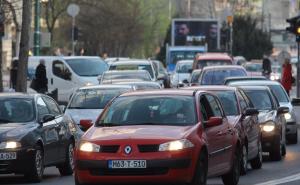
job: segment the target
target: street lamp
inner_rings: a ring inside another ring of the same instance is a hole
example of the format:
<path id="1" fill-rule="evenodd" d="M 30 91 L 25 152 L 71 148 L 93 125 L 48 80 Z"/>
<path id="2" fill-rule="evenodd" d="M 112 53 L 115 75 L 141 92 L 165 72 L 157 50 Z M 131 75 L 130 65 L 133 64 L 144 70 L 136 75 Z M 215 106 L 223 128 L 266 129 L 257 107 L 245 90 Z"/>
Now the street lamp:
<path id="1" fill-rule="evenodd" d="M 41 8 L 41 3 L 47 3 L 50 1 L 48 0 L 35 0 L 34 15 L 34 54 L 35 56 L 39 56 L 40 54 L 40 50 L 41 44 L 40 46 L 41 36 L 40 26 Z"/>

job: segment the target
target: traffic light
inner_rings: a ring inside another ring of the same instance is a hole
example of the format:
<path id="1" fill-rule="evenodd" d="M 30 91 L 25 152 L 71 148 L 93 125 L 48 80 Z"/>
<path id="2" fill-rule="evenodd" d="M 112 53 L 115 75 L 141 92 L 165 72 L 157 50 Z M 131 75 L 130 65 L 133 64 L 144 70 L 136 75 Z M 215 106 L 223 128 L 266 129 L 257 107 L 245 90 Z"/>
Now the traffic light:
<path id="1" fill-rule="evenodd" d="M 290 26 L 286 28 L 287 31 L 299 36 L 300 36 L 300 16 L 296 16 L 286 20 L 289 24 L 290 22 Z"/>

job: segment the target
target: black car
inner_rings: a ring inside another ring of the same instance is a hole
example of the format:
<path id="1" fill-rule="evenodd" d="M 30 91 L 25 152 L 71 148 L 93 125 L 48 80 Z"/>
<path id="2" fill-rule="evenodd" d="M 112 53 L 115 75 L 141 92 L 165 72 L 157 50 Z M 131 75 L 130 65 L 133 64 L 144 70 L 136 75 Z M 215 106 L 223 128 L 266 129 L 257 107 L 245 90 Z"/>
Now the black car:
<path id="1" fill-rule="evenodd" d="M 277 99 L 272 92 L 268 87 L 256 86 L 243 86 L 241 87 L 250 99 L 253 104 L 255 108 L 259 110 L 259 114 L 258 117 L 261 129 L 262 135 L 262 146 L 263 152 L 268 152 L 272 160 L 281 160 L 283 155 L 284 157 L 286 153 L 286 122 L 284 114 L 289 112 L 289 107 L 280 107 L 279 103 Z"/>
<path id="2" fill-rule="evenodd" d="M 39 182 L 42 180 L 44 167 L 55 166 L 59 169 L 61 175 L 71 175 L 73 172 L 73 148 L 75 145 L 76 141 L 79 137 L 76 126 L 69 117 L 64 116 L 56 102 L 51 98 L 45 95 L 36 94 L 28 95 L 30 94 L 12 93 L 6 94 L 0 94 L 0 174 L 9 174 L 13 173 L 18 174 L 24 174 L 26 178 L 34 182 Z"/>

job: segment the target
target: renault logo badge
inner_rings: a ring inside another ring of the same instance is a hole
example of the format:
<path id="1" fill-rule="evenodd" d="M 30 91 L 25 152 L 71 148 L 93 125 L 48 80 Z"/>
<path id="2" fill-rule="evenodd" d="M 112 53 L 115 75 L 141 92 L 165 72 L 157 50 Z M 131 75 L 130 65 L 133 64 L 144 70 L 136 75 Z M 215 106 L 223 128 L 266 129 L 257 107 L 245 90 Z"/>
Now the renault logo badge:
<path id="1" fill-rule="evenodd" d="M 129 146 L 126 146 L 124 150 L 124 151 L 126 154 L 130 154 L 132 150 L 133 149 Z"/>

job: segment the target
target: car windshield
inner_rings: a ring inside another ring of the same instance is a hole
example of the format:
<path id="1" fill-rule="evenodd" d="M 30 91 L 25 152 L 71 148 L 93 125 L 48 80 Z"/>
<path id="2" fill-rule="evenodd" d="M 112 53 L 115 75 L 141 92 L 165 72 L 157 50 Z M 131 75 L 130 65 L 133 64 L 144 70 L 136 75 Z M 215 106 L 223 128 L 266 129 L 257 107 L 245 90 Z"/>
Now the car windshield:
<path id="1" fill-rule="evenodd" d="M 34 121 L 35 117 L 34 101 L 32 99 L 10 98 L 6 98 L 4 99 L 0 99 L 0 124 L 7 123 L 23 123 L 30 122 Z"/>
<path id="2" fill-rule="evenodd" d="M 197 69 L 201 69 L 207 66 L 211 66 L 224 65 L 232 65 L 232 61 L 230 60 L 198 60 L 197 65 Z"/>
<path id="3" fill-rule="evenodd" d="M 111 65 L 109 69 L 110 70 L 144 70 L 148 71 L 151 76 L 151 78 L 154 78 L 154 75 L 153 70 L 151 64 L 137 64 L 139 65 L 135 64 L 114 64 L 116 65 Z"/>
<path id="4" fill-rule="evenodd" d="M 193 59 L 192 60 L 195 58 L 196 53 L 199 53 L 199 51 L 171 51 L 171 55 L 170 58 L 171 64 L 176 64 L 178 61 L 183 60 Z"/>
<path id="5" fill-rule="evenodd" d="M 289 100 L 286 94 L 284 89 L 283 89 L 281 85 L 269 85 L 268 87 L 272 90 L 274 94 L 280 103 L 282 102 L 286 103 L 290 101 Z"/>
<path id="6" fill-rule="evenodd" d="M 243 67 L 245 67 L 246 71 L 253 72 L 261 72 L 262 70 L 262 64 L 247 64 Z"/>
<path id="7" fill-rule="evenodd" d="M 98 125 L 107 126 L 116 126 L 139 125 L 170 125 L 181 126 L 194 125 L 196 122 L 196 113 L 195 109 L 194 98 L 189 96 L 167 96 L 137 96 L 123 97 L 117 98 L 107 110 L 103 113 Z"/>
<path id="8" fill-rule="evenodd" d="M 235 91 L 217 91 L 216 94 L 220 100 L 224 109 L 226 116 L 235 116 L 239 114 L 238 104 L 237 101 L 236 96 L 234 92 Z"/>
<path id="9" fill-rule="evenodd" d="M 103 81 L 115 80 L 130 79 L 139 79 L 143 81 L 151 81 L 151 77 L 150 77 L 149 73 L 145 72 L 146 73 L 140 72 L 142 73 L 130 72 L 126 72 L 122 73 L 104 73 L 103 77 L 102 78 Z"/>
<path id="10" fill-rule="evenodd" d="M 103 72 L 108 70 L 108 65 L 103 61 L 99 58 L 90 58 L 92 59 L 86 58 L 79 58 L 77 59 L 66 59 L 66 61 L 68 64 L 77 75 L 82 76 L 91 76 L 96 77 L 103 74 Z"/>
<path id="11" fill-rule="evenodd" d="M 245 90 L 246 93 L 252 102 L 255 108 L 259 110 L 272 110 L 273 107 L 271 98 L 267 90 Z"/>
<path id="12" fill-rule="evenodd" d="M 235 77 L 244 76 L 248 75 L 243 71 L 245 70 L 239 69 L 224 69 L 220 70 L 209 70 L 204 73 L 202 79 L 201 84 L 204 85 L 222 85 L 224 82 L 225 78 L 230 77 Z"/>
<path id="13" fill-rule="evenodd" d="M 179 73 L 190 73 L 190 70 L 192 70 L 192 66 L 193 62 L 192 61 L 188 63 L 181 63 L 177 64 L 176 68 L 176 72 Z"/>

